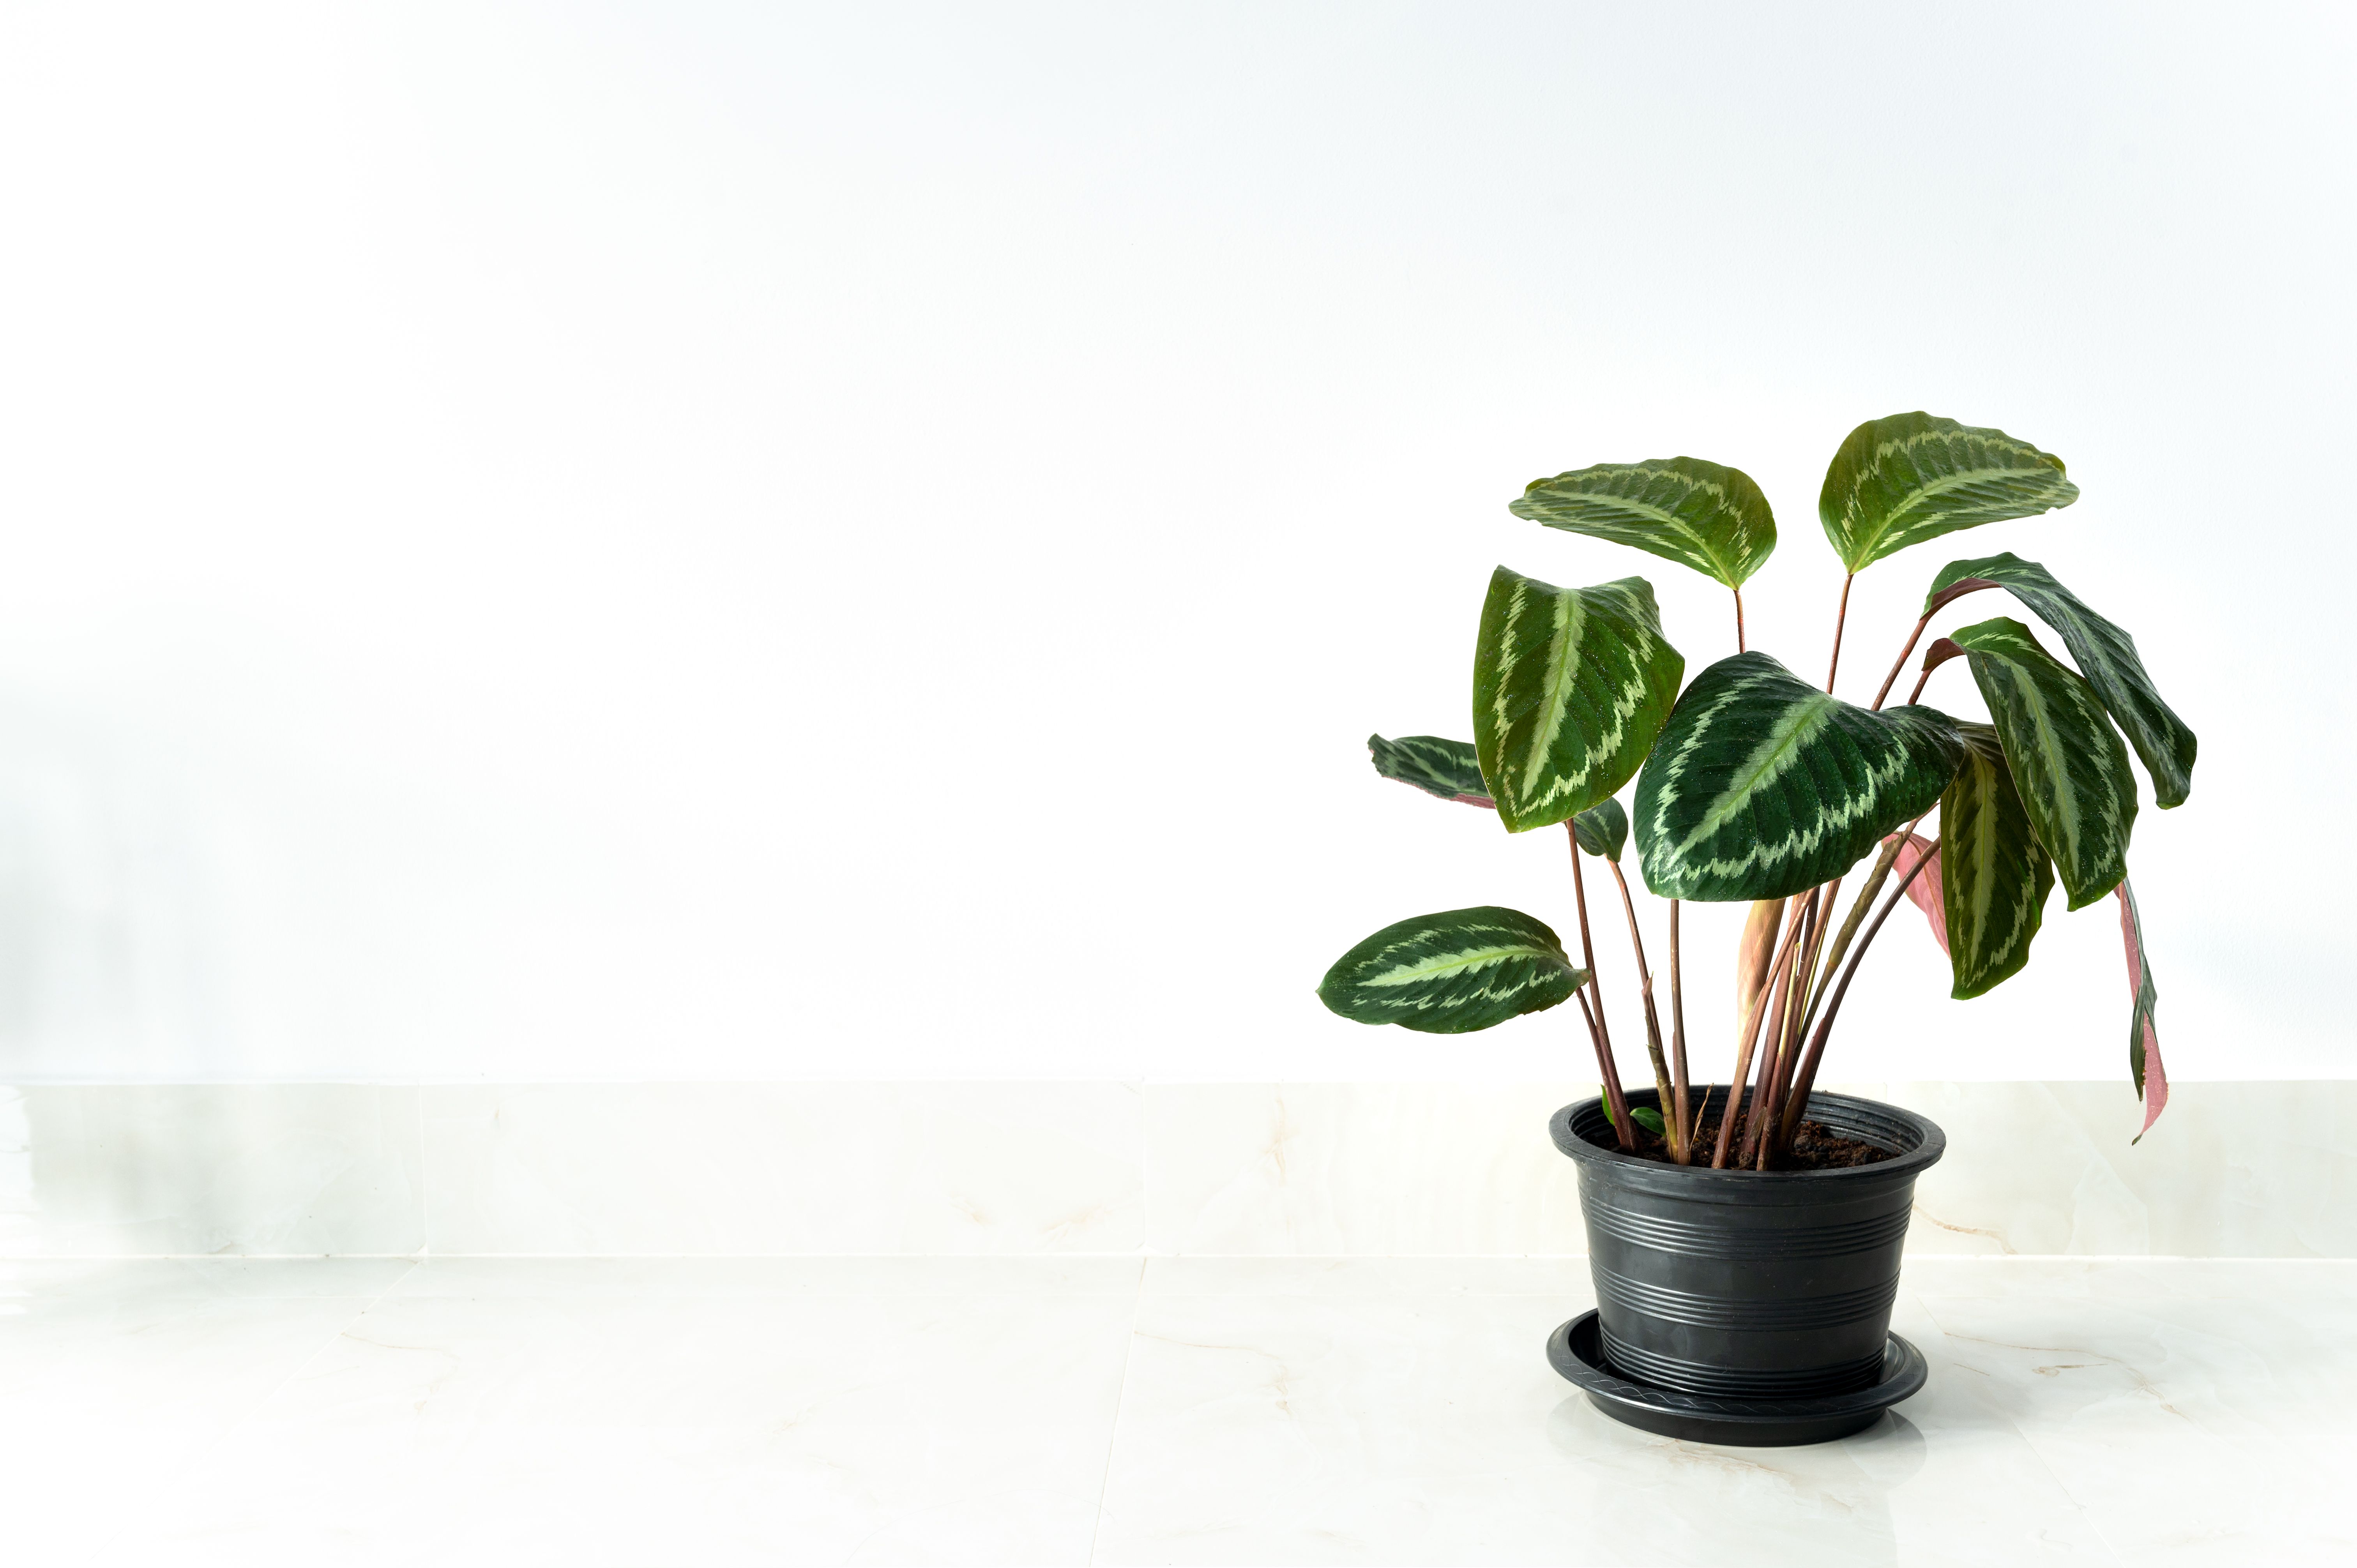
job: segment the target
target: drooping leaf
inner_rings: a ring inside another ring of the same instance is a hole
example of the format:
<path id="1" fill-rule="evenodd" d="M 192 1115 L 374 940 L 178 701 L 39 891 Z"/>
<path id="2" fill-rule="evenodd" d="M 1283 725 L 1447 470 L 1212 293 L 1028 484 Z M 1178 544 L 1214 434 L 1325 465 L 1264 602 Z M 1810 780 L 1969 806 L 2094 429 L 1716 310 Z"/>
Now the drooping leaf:
<path id="1" fill-rule="evenodd" d="M 1777 542 L 1770 506 L 1756 483 L 1742 471 L 1695 458 L 1681 456 L 1625 465 L 1602 465 L 1532 482 L 1509 509 L 1514 515 L 1551 526 L 1633 546 L 1691 567 L 1737 589 L 1769 558 Z"/>
<path id="2" fill-rule="evenodd" d="M 1367 740 L 1374 768 L 1383 777 L 1406 783 L 1438 798 L 1486 808 L 1494 807 L 1480 773 L 1472 744 L 1427 736 L 1400 737 L 1394 741 L 1374 734 Z"/>
<path id="3" fill-rule="evenodd" d="M 2158 805 L 2166 810 L 2186 800 L 2198 746 L 2197 737 L 2158 695 L 2126 630 L 2088 607 L 2038 563 L 2024 561 L 2009 553 L 1951 563 L 1941 570 L 1927 596 L 1925 614 L 1956 596 L 1956 590 L 1972 580 L 2005 588 L 2056 632 L 2152 776 Z"/>
<path id="4" fill-rule="evenodd" d="M 1577 815 L 1572 819 L 1573 830 L 1578 847 L 1584 852 L 1617 863 L 1626 841 L 1629 826 L 1627 814 L 1616 799 L 1610 799 Z"/>
<path id="5" fill-rule="evenodd" d="M 1907 705 L 1876 714 L 1835 699 L 1802 681 L 1764 652 L 1744 652 L 1706 669 L 1684 693 L 1639 778 L 1634 825 L 1645 880 L 1656 895 L 1716 902 L 1784 897 L 1838 876 L 1896 827 L 1920 815 L 1938 799 L 1962 757 L 1952 719 L 1930 708 Z"/>
<path id="6" fill-rule="evenodd" d="M 1587 982 L 1587 972 L 1572 964 L 1553 929 L 1529 915 L 1504 908 L 1479 907 L 1419 917 L 1389 926 L 1358 943 L 1331 967 L 1318 991 L 1329 1011 L 1361 1023 L 1399 1025 L 1419 1032 L 1452 1034 L 1482 1030 L 1518 1015 L 1558 1005 Z"/>
<path id="7" fill-rule="evenodd" d="M 1829 467 L 1820 498 L 1821 521 L 1836 553 L 1852 574 L 1900 549 L 1953 531 L 2033 515 L 2071 504 L 2080 492 L 2066 477 L 2061 460 L 1995 429 L 1970 427 L 1918 411 L 1867 422 L 1848 435 Z"/>
<path id="8" fill-rule="evenodd" d="M 2053 860 L 2073 911 L 2109 893 L 2125 874 L 2125 857 L 2138 804 L 2126 747 L 2091 685 L 2044 650 L 2023 622 L 1996 618 L 1954 631 L 1952 639 L 1965 650 L 2038 842 Z"/>
<path id="9" fill-rule="evenodd" d="M 1944 941 L 1952 961 L 1953 999 L 1966 999 L 1983 994 L 2024 967 L 2054 879 L 2053 864 L 2036 836 L 1996 732 L 1988 725 L 1961 722 L 1957 728 L 1966 746 L 1966 757 L 1942 799 L 1941 874 L 1944 892 Z"/>
<path id="10" fill-rule="evenodd" d="M 1943 860 L 1936 857 L 1910 880 L 1907 880 L 1919 861 L 1935 846 L 1919 834 L 1910 834 L 1899 845 L 1892 864 L 1892 875 L 1905 883 L 1905 894 L 1923 914 L 1931 934 L 1944 953 L 1950 951 L 1949 933 L 1943 890 Z"/>
<path id="11" fill-rule="evenodd" d="M 2157 993 L 2146 958 L 2139 917 L 2129 884 L 2124 876 L 2115 891 L 2121 906 L 2121 920 L 2132 1002 L 2129 1057 L 2133 1082 L 2147 1110 L 2143 1124 L 2133 1144 L 2147 1133 L 2168 1102 L 2169 1087 L 2154 1026 Z"/>
<path id="12" fill-rule="evenodd" d="M 1474 720 L 1480 768 L 1507 830 L 1520 832 L 1557 823 L 1609 798 L 1637 771 L 1676 697 L 1685 661 L 1662 637 L 1652 585 L 1635 576 L 1578 590 L 1556 587 L 1501 567 L 1494 573 L 1482 613 L 1475 671 Z"/>

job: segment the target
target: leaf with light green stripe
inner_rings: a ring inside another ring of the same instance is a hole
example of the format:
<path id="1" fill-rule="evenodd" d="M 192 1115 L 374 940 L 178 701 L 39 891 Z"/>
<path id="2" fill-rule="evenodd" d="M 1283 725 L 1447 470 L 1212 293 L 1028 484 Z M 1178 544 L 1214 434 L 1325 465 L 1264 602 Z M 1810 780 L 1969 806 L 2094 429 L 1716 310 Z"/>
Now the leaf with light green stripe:
<path id="1" fill-rule="evenodd" d="M 2007 589 L 2058 635 L 2153 778 L 2158 805 L 2168 810 L 2187 799 L 2198 743 L 2193 733 L 2159 696 L 2143 665 L 2129 633 L 2086 606 L 2038 563 L 2025 561 L 2008 553 L 1981 559 L 1953 562 L 1942 569 L 1926 597 L 1926 616 L 1960 585 L 1977 581 Z"/>
<path id="2" fill-rule="evenodd" d="M 1737 589 L 1771 555 L 1777 539 L 1771 509 L 1758 485 L 1742 471 L 1694 457 L 1680 456 L 1633 464 L 1602 465 L 1532 482 L 1509 509 L 1515 516 L 1641 549 L 1688 566 Z"/>
<path id="3" fill-rule="evenodd" d="M 1852 574 L 1898 550 L 1956 530 L 2034 515 L 2072 503 L 2079 494 L 2060 459 L 1995 429 L 1966 427 L 1954 421 L 1915 411 L 1866 423 L 1849 434 L 1829 467 L 1820 497 L 1821 521 L 1836 553 Z"/>
<path id="4" fill-rule="evenodd" d="M 1925 811 L 1940 797 L 1961 760 L 1962 745 L 1948 716 L 1930 708 L 1906 705 L 1877 714 L 1837 700 L 1800 680 L 1766 653 L 1747 652 L 1718 661 L 1702 672 L 1682 696 L 1638 780 L 1633 825 L 1647 886 L 1658 896 L 1711 901 L 1752 900 L 1789 897 L 1841 875 L 1896 828 Z"/>
<path id="5" fill-rule="evenodd" d="M 1360 942 L 1332 966 L 1318 991 L 1331 1012 L 1363 1024 L 1395 1024 L 1418 1032 L 1454 1034 L 1485 1029 L 1516 1016 L 1558 1005 L 1587 983 L 1587 974 L 1570 961 L 1556 934 L 1544 923 L 1518 910 L 1480 907 L 1419 917 L 1388 927 Z"/>
<path id="6" fill-rule="evenodd" d="M 2054 879 L 2053 864 L 2035 835 L 1995 728 L 1962 721 L 1956 726 L 1966 749 L 1963 764 L 1941 799 L 1940 848 L 1943 913 L 1955 1000 L 1980 996 L 2024 967 Z"/>
<path id="7" fill-rule="evenodd" d="M 1500 566 L 1493 575 L 1481 616 L 1474 682 L 1474 715 L 1479 767 L 1507 830 L 1518 832 L 1559 822 L 1612 796 L 1637 771 L 1675 700 L 1685 662 L 1663 637 L 1651 584 L 1636 576 L 1578 590 L 1556 587 Z"/>
<path id="8" fill-rule="evenodd" d="M 1393 740 L 1375 734 L 1367 740 L 1374 768 L 1383 777 L 1409 784 L 1438 798 L 1487 808 L 1493 806 L 1471 744 L 1434 736 L 1406 736 Z"/>
<path id="9" fill-rule="evenodd" d="M 1629 820 L 1623 808 L 1614 798 L 1577 814 L 1572 820 L 1573 832 L 1578 846 L 1584 852 L 1617 863 L 1624 847 L 1629 829 Z"/>
<path id="10" fill-rule="evenodd" d="M 1965 650 L 2039 843 L 2052 858 L 2073 911 L 2109 893 L 2125 875 L 2125 857 L 2138 804 L 2126 749 L 2091 684 L 2046 652 L 2023 622 L 1996 618 L 1951 633 L 1951 639 Z"/>

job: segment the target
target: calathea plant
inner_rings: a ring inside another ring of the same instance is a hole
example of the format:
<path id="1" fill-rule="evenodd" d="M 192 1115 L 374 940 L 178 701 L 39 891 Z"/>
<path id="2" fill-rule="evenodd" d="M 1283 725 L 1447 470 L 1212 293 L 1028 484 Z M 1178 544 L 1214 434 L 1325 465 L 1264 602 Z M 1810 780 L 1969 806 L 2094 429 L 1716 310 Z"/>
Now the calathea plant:
<path id="1" fill-rule="evenodd" d="M 2112 895 L 2119 908 L 2132 999 L 2127 1059 L 2148 1131 L 2168 1096 L 2153 1022 L 2154 994 L 2126 864 L 2138 799 L 2131 746 L 2165 809 L 2187 799 L 2196 737 L 2158 696 L 2128 636 L 2036 564 L 2006 554 L 1950 562 L 1932 577 L 1919 618 L 1868 707 L 1835 697 L 1850 586 L 1857 573 L 1895 552 L 1952 532 L 2063 508 L 2079 495 L 2060 459 L 2005 434 L 1915 412 L 1861 424 L 1834 455 L 1818 501 L 1823 528 L 1846 570 L 1823 688 L 1745 644 L 1741 589 L 1776 546 L 1770 502 L 1742 471 L 1691 457 L 1594 467 L 1532 483 L 1509 510 L 1528 521 L 1635 547 L 1704 573 L 1733 591 L 1735 651 L 1685 681 L 1686 660 L 1665 639 L 1651 585 L 1641 576 L 1566 589 L 1500 566 L 1482 607 L 1473 675 L 1472 742 L 1426 736 L 1370 739 L 1376 771 L 1446 800 L 1491 809 L 1510 833 L 1567 825 L 1579 952 L 1533 915 L 1491 906 L 1422 916 L 1378 930 L 1336 961 L 1318 991 L 1329 1008 L 1350 1019 L 1437 1033 L 1471 1032 L 1575 1000 L 1589 1038 L 1621 1148 L 1680 1162 L 1771 1167 L 1787 1158 L 1828 1039 L 1861 961 L 1902 897 L 1919 905 L 1952 962 L 1954 998 L 1981 996 L 2024 967 L 2056 881 L 2072 911 Z M 1678 913 L 1683 900 L 1751 903 L 1738 957 L 1738 1012 L 1732 1084 L 1752 1086 L 1747 1115 L 1720 1114 L 1711 1139 L 1688 1075 Z M 1601 861 L 1625 918 L 1659 1112 L 1628 1104 L 1598 976 L 1583 857 Z M 2001 588 L 2061 642 L 2067 664 L 2021 619 L 1996 615 L 1933 640 L 1904 704 L 1885 704 L 1932 618 L 1959 598 Z M 1631 830 L 1644 883 L 1668 904 L 1666 1029 L 1621 858 Z M 1958 719 L 1919 701 L 1935 671 L 1962 660 L 1988 710 L 1986 724 Z M 1839 923 L 1843 883 L 1872 856 Z M 1614 798 L 1633 779 L 1633 815 Z M 1915 831 L 1937 809 L 1933 837 Z"/>

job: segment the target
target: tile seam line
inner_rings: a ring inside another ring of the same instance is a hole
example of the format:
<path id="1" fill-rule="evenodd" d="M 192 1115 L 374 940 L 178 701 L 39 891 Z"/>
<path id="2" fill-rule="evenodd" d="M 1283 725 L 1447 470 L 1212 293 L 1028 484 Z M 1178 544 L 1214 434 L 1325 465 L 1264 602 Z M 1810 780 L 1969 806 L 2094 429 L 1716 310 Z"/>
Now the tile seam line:
<path id="1" fill-rule="evenodd" d="M 1089 1545 L 1082 1563 L 1092 1568 L 1096 1562 L 1114 1457 L 1121 1429 L 1121 1421 L 1143 1306 L 1145 1278 L 1150 1259 L 1140 1256 L 1137 1261 L 1137 1269 L 1133 1289 L 1132 1319 L 1124 1342 L 1123 1364 L 1117 1386 L 1114 1410 L 1107 1431 L 1104 1465 L 1102 1473 Z"/>

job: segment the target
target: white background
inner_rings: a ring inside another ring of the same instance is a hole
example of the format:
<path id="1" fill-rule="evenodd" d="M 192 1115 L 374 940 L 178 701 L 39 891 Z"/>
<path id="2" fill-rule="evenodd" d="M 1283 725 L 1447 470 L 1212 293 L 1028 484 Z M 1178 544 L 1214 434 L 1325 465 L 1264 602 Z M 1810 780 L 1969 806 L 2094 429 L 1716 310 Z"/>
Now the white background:
<path id="1" fill-rule="evenodd" d="M 2341 825 L 2349 801 L 2352 25 L 2340 6 L 702 6 L 7 7 L 0 52 L 0 1079 L 1594 1077 L 1566 1012 L 1457 1039 L 1344 1024 L 1310 994 L 1328 962 L 1376 926 L 1437 908 L 1506 902 L 1572 929 L 1564 843 L 1375 779 L 1367 733 L 1468 735 L 1470 640 L 1494 564 L 1570 584 L 1645 574 L 1692 671 L 1732 650 L 1725 593 L 1669 563 L 1512 520 L 1504 504 L 1537 475 L 1684 452 L 1745 467 L 1777 505 L 1783 544 L 1747 593 L 1754 643 L 1821 678 L 1839 574 L 1813 516 L 1824 460 L 1856 422 L 1913 407 L 2006 428 L 2067 458 L 2080 505 L 1907 551 L 1859 579 L 1842 692 L 1866 701 L 1943 561 L 2014 549 L 2127 625 L 2203 748 L 2189 805 L 2140 817 L 2132 854 L 2177 1077 L 2349 1076 Z M 1943 961 L 1903 910 L 1858 983 L 1828 1077 L 2118 1078 L 2127 1004 L 2111 902 L 2066 918 L 2057 894 L 2031 971 L 1980 1002 L 1948 1003 Z M 1689 918 L 1698 1071 L 1726 1054 L 1732 908 Z M 1608 928 L 1599 958 L 1633 1043 L 1627 951 Z M 1926 700 L 1979 714 L 1961 665 Z M 1984 595 L 1940 624 L 2018 611 Z"/>

